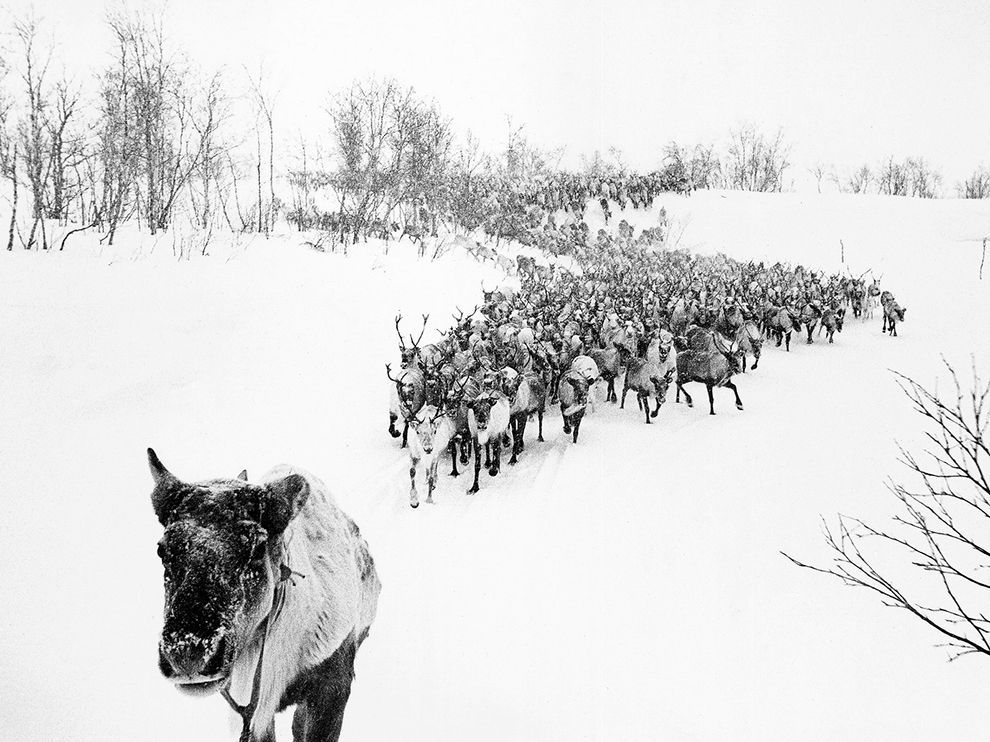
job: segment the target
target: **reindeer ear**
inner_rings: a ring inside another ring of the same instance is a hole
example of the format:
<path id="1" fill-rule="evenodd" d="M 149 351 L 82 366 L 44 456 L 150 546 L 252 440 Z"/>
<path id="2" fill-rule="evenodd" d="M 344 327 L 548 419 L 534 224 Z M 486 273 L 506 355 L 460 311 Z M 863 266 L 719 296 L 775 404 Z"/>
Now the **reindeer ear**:
<path id="1" fill-rule="evenodd" d="M 248 479 L 248 474 L 246 469 L 244 469 L 238 474 L 237 479 L 238 479 L 242 481 L 247 481 Z"/>
<path id="2" fill-rule="evenodd" d="M 310 493 L 309 482 L 300 474 L 291 474 L 281 479 L 270 483 L 266 485 L 262 494 L 262 503 L 260 523 L 272 536 L 281 534 L 306 503 Z"/>
<path id="3" fill-rule="evenodd" d="M 147 448 L 147 454 L 151 473 L 155 483 L 155 487 L 151 495 L 153 509 L 160 523 L 165 527 L 170 519 L 172 514 L 182 501 L 187 493 L 183 483 L 166 469 L 152 448 Z"/>

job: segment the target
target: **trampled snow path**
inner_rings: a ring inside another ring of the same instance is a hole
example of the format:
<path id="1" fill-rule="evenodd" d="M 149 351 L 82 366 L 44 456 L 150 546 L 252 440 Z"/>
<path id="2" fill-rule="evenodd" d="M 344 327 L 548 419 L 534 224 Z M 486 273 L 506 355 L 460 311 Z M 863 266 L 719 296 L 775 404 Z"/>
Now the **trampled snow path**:
<path id="1" fill-rule="evenodd" d="M 585 421 L 577 447 L 564 443 L 556 411 L 546 418 L 547 443 L 537 445 L 532 425 L 522 460 L 468 499 L 466 477 L 443 478 L 435 507 L 408 508 L 408 474 L 395 442 L 387 436 L 384 360 L 393 358 L 395 308 L 442 317 L 477 300 L 480 266 L 452 257 L 431 265 L 397 254 L 385 259 L 315 255 L 283 242 L 253 245 L 230 262 L 214 258 L 180 265 L 154 256 L 112 262 L 80 247 L 72 256 L 0 255 L 0 581 L 0 740 L 236 739 L 223 702 L 182 698 L 158 677 L 155 655 L 161 608 L 161 575 L 144 448 L 152 444 L 175 473 L 191 480 L 248 469 L 253 478 L 279 461 L 298 463 L 325 479 L 368 537 L 384 583 L 378 621 L 358 660 L 358 675 L 345 723 L 345 740 L 602 740 L 982 739 L 987 671 L 975 660 L 948 665 L 933 636 L 876 600 L 790 566 L 777 552 L 824 559 L 817 516 L 839 511 L 876 519 L 894 509 L 881 480 L 897 470 L 893 437 L 916 443 L 917 425 L 886 370 L 895 367 L 925 382 L 934 381 L 940 352 L 959 364 L 990 359 L 980 322 L 990 309 L 974 237 L 990 225 L 990 205 L 869 198 L 763 198 L 734 194 L 665 199 L 672 220 L 688 221 L 683 243 L 725 249 L 738 258 L 786 257 L 833 269 L 840 235 L 856 271 L 875 264 L 909 312 L 900 339 L 880 335 L 879 322 L 849 323 L 834 345 L 794 343 L 790 354 L 768 347 L 758 371 L 739 380 L 745 411 L 735 411 L 730 392 L 716 390 L 716 418 L 708 417 L 702 386 L 694 410 L 668 402 L 652 426 L 644 425 L 630 397 L 624 414 L 605 404 Z"/>

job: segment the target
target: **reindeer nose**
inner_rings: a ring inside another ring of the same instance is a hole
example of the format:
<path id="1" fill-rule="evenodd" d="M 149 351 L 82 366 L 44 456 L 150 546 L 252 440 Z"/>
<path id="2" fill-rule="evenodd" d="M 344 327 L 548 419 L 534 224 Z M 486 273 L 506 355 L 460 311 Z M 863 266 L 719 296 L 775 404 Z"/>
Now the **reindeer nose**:
<path id="1" fill-rule="evenodd" d="M 217 641 L 214 649 L 209 642 L 196 638 L 188 637 L 182 640 L 165 642 L 159 648 L 159 665 L 162 672 L 166 677 L 181 676 L 189 677 L 200 676 L 209 676 L 218 673 L 222 668 L 225 644 L 225 637 Z"/>
<path id="2" fill-rule="evenodd" d="M 432 445 L 424 445 L 424 452 L 428 454 L 432 453 L 433 447 Z"/>

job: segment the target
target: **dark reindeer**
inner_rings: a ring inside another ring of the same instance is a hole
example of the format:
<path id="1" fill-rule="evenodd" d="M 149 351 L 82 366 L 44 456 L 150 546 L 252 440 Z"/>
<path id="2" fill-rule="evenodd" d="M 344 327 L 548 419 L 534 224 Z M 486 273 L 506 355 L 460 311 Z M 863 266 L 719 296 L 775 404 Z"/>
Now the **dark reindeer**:
<path id="1" fill-rule="evenodd" d="M 624 345 L 621 349 L 622 361 L 627 367 L 621 399 L 620 409 L 624 409 L 624 403 L 627 392 L 631 389 L 636 392 L 639 409 L 645 413 L 645 423 L 650 424 L 652 418 L 656 417 L 666 397 L 667 390 L 674 374 L 673 366 L 663 373 L 658 364 L 646 357 L 650 343 L 648 338 L 644 337 L 638 343 L 638 355 L 632 356 Z M 661 355 L 661 362 L 665 360 L 670 348 L 661 346 L 658 351 Z M 650 412 L 650 396 L 656 399 L 656 408 Z"/>
<path id="2" fill-rule="evenodd" d="M 689 335 L 689 339 L 680 338 L 677 359 L 677 395 L 674 401 L 679 402 L 682 391 L 689 407 L 693 407 L 693 400 L 682 384 L 695 381 L 706 385 L 710 403 L 710 414 L 714 416 L 713 388 L 717 386 L 731 389 L 735 396 L 737 409 L 742 410 L 743 405 L 735 384 L 731 381 L 733 374 L 738 371 L 738 346 L 733 339 L 727 347 L 717 333 L 701 328 L 695 328 Z"/>
<path id="3" fill-rule="evenodd" d="M 810 302 L 804 305 L 799 316 L 799 323 L 805 326 L 807 333 L 806 343 L 811 344 L 814 342 L 813 337 L 813 333 L 819 321 L 823 315 L 822 309 L 815 302 Z"/>
<path id="4" fill-rule="evenodd" d="M 820 334 L 823 328 L 826 333 L 827 341 L 830 344 L 834 342 L 834 336 L 836 332 L 842 332 L 845 313 L 845 308 L 834 309 L 830 307 L 825 309 L 821 321 L 821 328 L 819 331 Z"/>
<path id="5" fill-rule="evenodd" d="M 353 680 L 355 656 L 375 617 L 380 585 L 369 549 L 355 524 L 339 509 L 323 482 L 306 472 L 285 465 L 274 468 L 257 483 L 248 483 L 247 474 L 186 484 L 167 471 L 152 449 L 147 453 L 155 486 L 150 499 L 165 532 L 157 547 L 164 569 L 165 609 L 159 648 L 159 669 L 179 690 L 194 696 L 219 692 L 243 720 L 240 742 L 275 742 L 274 714 L 294 705 L 293 734 L 294 742 L 337 742 Z"/>
<path id="6" fill-rule="evenodd" d="M 765 315 L 765 323 L 768 333 L 776 339 L 776 347 L 780 347 L 782 342 L 786 340 L 785 349 L 789 352 L 792 331 L 800 327 L 798 319 L 787 307 L 780 307 L 774 306 L 767 309 Z"/>

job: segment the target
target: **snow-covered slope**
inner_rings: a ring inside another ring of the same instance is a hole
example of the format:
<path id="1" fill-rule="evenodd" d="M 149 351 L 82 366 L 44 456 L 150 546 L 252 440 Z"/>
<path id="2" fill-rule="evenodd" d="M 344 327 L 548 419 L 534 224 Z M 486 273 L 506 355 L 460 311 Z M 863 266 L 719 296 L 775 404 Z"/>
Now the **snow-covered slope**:
<path id="1" fill-rule="evenodd" d="M 468 499 L 465 478 L 442 477 L 437 505 L 408 508 L 405 458 L 387 433 L 385 361 L 394 359 L 393 315 L 401 309 L 411 330 L 425 311 L 445 324 L 454 306 L 473 307 L 481 280 L 495 281 L 496 271 L 459 256 L 420 262 L 407 242 L 386 257 L 373 245 L 344 258 L 299 248 L 291 235 L 177 263 L 167 246 L 137 248 L 134 235 L 102 253 L 83 238 L 61 255 L 0 254 L 0 709 L 0 740 L 212 740 L 237 738 L 223 701 L 181 698 L 158 674 L 155 654 L 161 607 L 161 579 L 144 448 L 152 444 L 177 476 L 196 479 L 248 470 L 253 478 L 282 460 L 306 467 L 325 479 L 370 541 L 384 584 L 376 626 L 360 654 L 343 736 L 350 740 L 833 740 L 983 738 L 987 670 L 975 661 L 948 664 L 933 635 L 872 599 L 790 566 L 778 551 L 824 558 L 817 515 L 839 511 L 879 518 L 894 508 L 882 480 L 896 471 L 894 439 L 916 443 L 918 426 L 887 371 L 896 368 L 926 383 L 935 380 L 940 352 L 958 364 L 990 362 L 990 347 L 980 324 L 990 308 L 980 270 L 980 238 L 990 233 L 990 203 L 840 196 L 810 197 L 703 193 L 662 200 L 681 245 L 746 258 L 788 259 L 837 270 L 842 239 L 847 263 L 857 275 L 872 266 L 909 312 L 898 339 L 880 334 L 880 321 L 849 321 L 834 345 L 794 343 L 790 354 L 768 347 L 758 371 L 738 380 L 746 411 L 736 412 L 728 392 L 716 392 L 717 417 L 670 402 L 648 428 L 634 411 L 602 405 L 586 420 L 577 446 L 565 442 L 556 412 L 547 417 L 547 443 L 530 441 L 521 461 Z M 658 214 L 629 212 L 616 215 L 650 227 Z"/>

